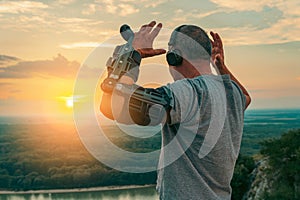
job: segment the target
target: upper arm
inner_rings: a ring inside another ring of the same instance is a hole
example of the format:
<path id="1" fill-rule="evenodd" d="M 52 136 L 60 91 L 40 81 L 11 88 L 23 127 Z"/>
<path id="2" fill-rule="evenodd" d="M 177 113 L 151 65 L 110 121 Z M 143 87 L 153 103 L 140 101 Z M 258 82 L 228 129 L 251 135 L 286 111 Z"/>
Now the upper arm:
<path id="1" fill-rule="evenodd" d="M 128 108 L 131 119 L 137 124 L 146 126 L 149 125 L 156 125 L 166 122 L 169 115 L 170 103 L 170 98 L 166 93 L 164 89 L 160 88 L 155 89 L 151 88 L 147 88 L 139 87 L 133 93 L 130 97 L 128 103 Z"/>
<path id="2" fill-rule="evenodd" d="M 175 81 L 175 82 L 164 87 L 164 89 L 168 95 L 170 100 L 170 104 L 169 119 L 168 124 L 172 125 L 180 123 L 185 123 L 190 121 L 199 113 L 199 109 L 201 104 L 202 94 L 201 84 L 200 82 L 196 82 L 196 84 L 190 82 L 190 80 L 186 79 L 181 79 L 183 80 Z"/>
<path id="3" fill-rule="evenodd" d="M 165 90 L 161 88 L 156 89 L 139 87 L 135 85 L 130 86 L 125 84 L 119 84 L 115 90 L 112 94 L 104 94 L 102 98 L 100 109 L 103 114 L 107 117 L 114 120 L 114 119 L 121 123 L 127 124 L 150 125 L 156 125 L 165 122 L 169 116 L 168 113 L 170 105 L 170 100 L 167 95 Z"/>

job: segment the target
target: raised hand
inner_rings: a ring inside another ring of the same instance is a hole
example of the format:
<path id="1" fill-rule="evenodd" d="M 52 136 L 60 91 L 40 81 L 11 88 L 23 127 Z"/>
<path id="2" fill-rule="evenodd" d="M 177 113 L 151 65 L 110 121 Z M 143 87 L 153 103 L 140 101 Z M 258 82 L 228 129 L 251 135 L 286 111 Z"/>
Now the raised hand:
<path id="1" fill-rule="evenodd" d="M 221 38 L 218 33 L 214 33 L 212 30 L 210 33 L 211 37 L 212 35 L 213 40 L 211 40 L 212 48 L 212 54 L 211 58 L 213 62 L 215 67 L 221 72 L 226 68 L 224 60 L 224 53 L 223 44 Z"/>
<path id="2" fill-rule="evenodd" d="M 141 55 L 142 58 L 150 57 L 166 53 L 166 50 L 164 49 L 153 49 L 153 42 L 159 33 L 162 27 L 162 25 L 160 22 L 155 28 L 156 23 L 157 22 L 153 21 L 148 24 L 142 25 L 139 31 L 134 33 L 134 38 L 132 44 L 133 48 L 137 50 Z"/>

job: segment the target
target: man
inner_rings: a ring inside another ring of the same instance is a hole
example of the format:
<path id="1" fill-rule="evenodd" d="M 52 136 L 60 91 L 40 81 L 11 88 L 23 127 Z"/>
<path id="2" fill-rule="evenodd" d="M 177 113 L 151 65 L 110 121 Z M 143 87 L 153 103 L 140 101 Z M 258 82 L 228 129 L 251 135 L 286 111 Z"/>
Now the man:
<path id="1" fill-rule="evenodd" d="M 169 41 L 169 50 L 166 57 L 169 64 L 170 72 L 175 82 L 156 89 L 144 88 L 135 85 L 138 75 L 139 61 L 119 79 L 114 87 L 114 91 L 107 90 L 105 80 L 102 86 L 104 92 L 100 108 L 103 114 L 122 123 L 135 123 L 141 125 L 153 125 L 162 123 L 162 146 L 158 169 L 157 189 L 159 193 L 160 199 L 172 200 L 211 199 L 231 199 L 231 191 L 230 182 L 232 178 L 235 162 L 239 152 L 243 126 L 244 111 L 250 103 L 251 99 L 247 91 L 228 69 L 224 63 L 224 53 L 221 39 L 217 33 L 210 32 L 212 39 L 199 27 L 191 25 L 182 25 L 174 30 Z M 159 55 L 166 52 L 162 49 L 153 49 L 153 42 L 162 27 L 160 23 L 156 26 L 156 21 L 142 26 L 139 31 L 135 33 L 132 42 L 132 47 L 144 58 Z M 215 67 L 220 75 L 213 75 L 210 64 Z M 116 54 L 115 59 L 121 56 Z M 111 68 L 109 72 L 110 78 Z"/>

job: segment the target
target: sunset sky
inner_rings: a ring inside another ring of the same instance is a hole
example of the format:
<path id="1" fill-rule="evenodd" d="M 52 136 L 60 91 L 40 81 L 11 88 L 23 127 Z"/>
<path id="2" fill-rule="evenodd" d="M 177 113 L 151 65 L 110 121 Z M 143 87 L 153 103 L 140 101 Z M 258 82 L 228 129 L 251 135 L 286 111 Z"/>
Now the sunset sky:
<path id="1" fill-rule="evenodd" d="M 250 92 L 253 101 L 249 109 L 272 108 L 300 108 L 300 66 L 299 62 L 300 48 L 300 0 L 254 0 L 250 1 L 230 0 L 97 0 L 16 1 L 12 0 L 6 1 L 1 0 L 0 6 L 0 115 L 16 115 L 39 114 L 51 115 L 71 113 L 73 88 L 77 73 L 81 65 L 95 48 L 109 39 L 118 36 L 119 26 L 126 23 L 136 30 L 143 24 L 148 23 L 153 20 L 161 22 L 166 30 L 171 30 L 182 24 L 196 24 L 208 31 L 212 30 L 217 32 L 222 36 L 225 48 L 226 64 Z M 100 58 L 99 65 L 105 66 L 105 62 Z M 154 75 L 145 74 L 146 79 Z M 165 43 L 162 47 L 166 47 Z"/>

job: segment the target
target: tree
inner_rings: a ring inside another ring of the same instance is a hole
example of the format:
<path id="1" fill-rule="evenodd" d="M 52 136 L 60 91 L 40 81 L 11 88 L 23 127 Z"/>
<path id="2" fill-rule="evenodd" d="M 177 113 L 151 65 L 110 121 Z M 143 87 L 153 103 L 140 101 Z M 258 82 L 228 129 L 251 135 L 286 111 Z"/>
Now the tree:
<path id="1" fill-rule="evenodd" d="M 242 199 L 243 195 L 247 192 L 250 186 L 251 182 L 250 177 L 251 173 L 255 167 L 255 163 L 252 157 L 248 156 L 244 156 L 240 154 L 236 163 L 236 164 L 232 181 L 231 180 L 232 194 L 232 200 L 238 200 Z"/>
<path id="2" fill-rule="evenodd" d="M 270 139 L 262 143 L 262 147 L 261 153 L 268 157 L 269 161 L 270 169 L 267 173 L 270 180 L 272 180 L 272 187 L 270 191 L 266 193 L 264 199 L 295 199 L 295 200 L 300 198 L 300 145 L 300 129 L 296 130 L 292 130 L 285 133 L 278 139 Z"/>

